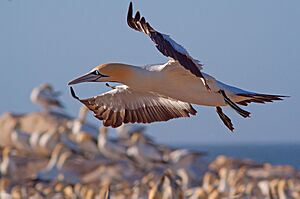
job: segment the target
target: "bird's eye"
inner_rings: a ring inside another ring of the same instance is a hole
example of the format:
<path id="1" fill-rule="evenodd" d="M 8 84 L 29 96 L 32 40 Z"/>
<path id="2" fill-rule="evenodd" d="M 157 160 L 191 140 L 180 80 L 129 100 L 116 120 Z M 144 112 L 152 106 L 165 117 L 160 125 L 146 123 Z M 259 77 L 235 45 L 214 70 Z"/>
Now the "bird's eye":
<path id="1" fill-rule="evenodd" d="M 101 75 L 99 71 L 97 70 L 96 70 L 92 73 L 96 75 Z"/>

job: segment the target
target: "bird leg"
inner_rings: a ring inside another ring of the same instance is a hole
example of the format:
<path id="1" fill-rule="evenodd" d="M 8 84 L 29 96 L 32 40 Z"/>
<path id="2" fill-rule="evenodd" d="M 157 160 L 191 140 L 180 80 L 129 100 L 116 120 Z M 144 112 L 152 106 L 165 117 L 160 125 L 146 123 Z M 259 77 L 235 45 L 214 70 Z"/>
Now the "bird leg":
<path id="1" fill-rule="evenodd" d="M 246 118 L 246 117 L 250 117 L 250 112 L 247 111 L 242 109 L 236 104 L 231 100 L 228 97 L 225 93 L 224 90 L 219 90 L 219 92 L 223 97 L 226 103 L 238 113 L 243 117 Z"/>
<path id="2" fill-rule="evenodd" d="M 226 115 L 224 113 L 221 108 L 222 107 L 217 106 L 216 108 L 216 112 L 217 112 L 220 118 L 225 125 L 229 130 L 233 132 L 234 128 L 230 118 Z"/>

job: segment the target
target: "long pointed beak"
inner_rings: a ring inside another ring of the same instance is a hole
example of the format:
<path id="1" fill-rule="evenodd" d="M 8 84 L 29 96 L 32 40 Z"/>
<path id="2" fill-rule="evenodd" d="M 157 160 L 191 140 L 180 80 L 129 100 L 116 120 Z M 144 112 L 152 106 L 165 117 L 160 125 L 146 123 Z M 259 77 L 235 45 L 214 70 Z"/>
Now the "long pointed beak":
<path id="1" fill-rule="evenodd" d="M 81 83 L 86 82 L 94 82 L 98 80 L 101 76 L 96 75 L 91 73 L 87 73 L 89 74 L 86 74 L 69 82 L 68 85 L 72 85 Z"/>

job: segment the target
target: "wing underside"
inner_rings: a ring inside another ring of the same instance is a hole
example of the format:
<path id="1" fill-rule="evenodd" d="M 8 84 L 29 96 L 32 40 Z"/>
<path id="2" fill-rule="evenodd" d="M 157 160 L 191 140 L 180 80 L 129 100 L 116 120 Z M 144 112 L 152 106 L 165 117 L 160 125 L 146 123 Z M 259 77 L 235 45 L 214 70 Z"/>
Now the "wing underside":
<path id="1" fill-rule="evenodd" d="M 103 125 L 106 126 L 118 127 L 124 123 L 150 123 L 160 121 L 166 121 L 175 118 L 185 117 L 189 117 L 196 114 L 196 110 L 188 103 L 183 102 L 169 98 L 161 96 L 155 93 L 145 92 L 138 92 L 132 90 L 126 86 L 122 85 L 116 87 L 112 90 L 97 96 L 85 99 L 80 99 L 76 96 L 74 91 L 71 86 L 72 96 L 77 99 L 82 103 L 86 105 L 90 110 L 94 112 L 94 116 L 103 121 Z"/>

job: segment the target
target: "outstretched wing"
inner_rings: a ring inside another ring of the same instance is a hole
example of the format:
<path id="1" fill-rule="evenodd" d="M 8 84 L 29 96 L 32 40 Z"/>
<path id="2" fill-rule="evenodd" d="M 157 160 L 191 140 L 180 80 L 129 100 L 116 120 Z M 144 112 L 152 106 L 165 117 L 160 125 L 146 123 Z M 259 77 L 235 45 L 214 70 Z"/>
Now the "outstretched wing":
<path id="1" fill-rule="evenodd" d="M 206 82 L 200 70 L 201 70 L 203 65 L 196 60 L 192 58 L 186 50 L 180 45 L 170 38 L 170 36 L 161 33 L 157 31 L 146 21 L 144 17 L 141 17 L 141 16 L 138 10 L 134 18 L 133 15 L 133 9 L 132 2 L 130 2 L 127 18 L 127 22 L 129 26 L 133 29 L 144 33 L 148 35 L 155 44 L 156 48 L 164 55 L 168 57 L 172 58 L 177 61 L 186 69 L 196 76 L 201 78 L 204 84 L 207 86 Z"/>
<path id="2" fill-rule="evenodd" d="M 71 86 L 72 96 L 87 106 L 90 110 L 94 112 L 94 116 L 103 121 L 103 125 L 106 126 L 118 127 L 124 123 L 150 123 L 158 121 L 166 121 L 174 118 L 185 117 L 189 117 L 196 114 L 196 110 L 188 103 L 169 98 L 150 92 L 145 92 L 135 91 L 124 85 L 120 85 L 122 86 L 117 86 L 112 90 L 97 96 L 85 99 L 80 99 L 76 96 L 74 91 Z"/>

